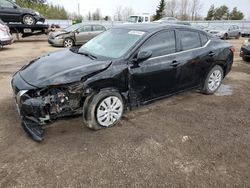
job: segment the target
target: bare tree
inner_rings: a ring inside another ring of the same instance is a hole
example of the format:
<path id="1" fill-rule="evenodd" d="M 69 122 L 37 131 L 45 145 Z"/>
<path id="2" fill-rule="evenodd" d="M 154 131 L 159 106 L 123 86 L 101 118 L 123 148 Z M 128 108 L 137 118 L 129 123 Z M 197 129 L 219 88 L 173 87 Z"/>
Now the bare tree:
<path id="1" fill-rule="evenodd" d="M 191 0 L 190 10 L 191 16 L 191 20 L 196 20 L 199 15 L 199 13 L 203 6 L 203 3 L 199 0 Z"/>
<path id="2" fill-rule="evenodd" d="M 92 19 L 95 20 L 101 20 L 102 18 L 101 11 L 98 7 L 95 12 L 92 13 Z"/>
<path id="3" fill-rule="evenodd" d="M 89 10 L 87 17 L 86 15 L 87 19 L 87 20 L 91 21 L 92 19 L 92 15 L 90 11 Z"/>
<path id="4" fill-rule="evenodd" d="M 188 20 L 188 16 L 189 18 L 188 13 L 189 0 L 180 0 L 180 19 L 183 20 Z"/>
<path id="5" fill-rule="evenodd" d="M 122 21 L 122 6 L 118 6 L 117 8 L 116 6 L 116 10 L 114 16 L 114 20 L 118 21 Z"/>
<path id="6" fill-rule="evenodd" d="M 166 2 L 166 15 L 169 16 L 173 17 L 177 16 L 178 4 L 178 0 L 170 0 Z"/>
<path id="7" fill-rule="evenodd" d="M 134 14 L 134 10 L 130 7 L 124 7 L 122 10 L 122 18 L 124 21 L 128 20 L 129 16 L 133 15 Z"/>

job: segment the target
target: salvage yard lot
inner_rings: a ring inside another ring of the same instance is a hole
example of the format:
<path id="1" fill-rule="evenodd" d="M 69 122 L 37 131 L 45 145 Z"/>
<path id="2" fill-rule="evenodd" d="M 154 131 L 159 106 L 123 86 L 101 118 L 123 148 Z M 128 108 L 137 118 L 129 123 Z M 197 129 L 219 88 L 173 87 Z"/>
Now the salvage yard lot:
<path id="1" fill-rule="evenodd" d="M 20 121 L 16 111 L 9 82 L 13 73 L 32 59 L 44 53 L 61 49 L 50 47 L 44 38 L 23 40 L 5 48 L 0 53 L 0 183 L 0 187 L 145 187 L 250 187 L 250 69 L 250 64 L 244 63 L 239 56 L 239 49 L 244 39 L 228 41 L 236 47 L 235 60 L 233 69 L 224 81 L 222 88 L 216 95 L 209 96 L 203 95 L 196 91 L 191 91 L 159 101 L 131 112 L 127 112 L 120 123 L 116 127 L 95 132 L 88 129 L 82 124 L 80 117 L 58 121 L 46 130 L 43 143 L 36 143 L 27 137 L 20 126 Z"/>

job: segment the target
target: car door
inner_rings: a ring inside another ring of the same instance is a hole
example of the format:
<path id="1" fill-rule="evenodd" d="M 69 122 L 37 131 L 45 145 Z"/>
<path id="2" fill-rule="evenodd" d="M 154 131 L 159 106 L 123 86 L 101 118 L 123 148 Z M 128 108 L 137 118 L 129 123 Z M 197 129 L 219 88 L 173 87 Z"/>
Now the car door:
<path id="1" fill-rule="evenodd" d="M 209 42 L 207 35 L 198 31 L 185 29 L 179 29 L 177 32 L 178 44 L 178 48 L 179 54 L 176 59 L 179 63 L 177 75 L 178 79 L 179 77 L 178 86 L 179 90 L 184 90 L 198 86 L 201 82 L 209 67 L 213 61 L 214 55 L 215 57 L 215 52 L 209 49 L 207 46 Z"/>
<path id="2" fill-rule="evenodd" d="M 15 5 L 10 2 L 5 0 L 0 0 L 0 16 L 3 21 L 8 22 L 15 22 L 15 21 L 19 22 L 20 20 L 21 14 L 18 8 L 19 7 L 15 7 L 13 6 Z"/>
<path id="3" fill-rule="evenodd" d="M 176 45 L 175 32 L 172 30 L 160 31 L 162 32 L 157 33 L 148 39 L 141 47 L 137 52 L 143 52 L 152 51 L 152 56 L 148 59 L 140 62 L 136 61 L 131 62 L 129 68 L 129 91 L 131 99 L 140 103 L 146 102 L 159 97 L 173 93 L 177 90 L 176 89 L 178 78 L 176 77 L 177 69 L 176 55 L 174 54 L 176 51 Z"/>
<path id="4" fill-rule="evenodd" d="M 86 25 L 82 27 L 77 30 L 77 32 L 75 32 L 76 45 L 77 44 L 83 44 L 90 40 L 92 37 L 92 26 L 90 25 Z"/>
<path id="5" fill-rule="evenodd" d="M 92 38 L 93 38 L 106 30 L 105 27 L 104 27 L 100 25 L 93 25 L 92 28 L 92 33 L 91 31 Z"/>

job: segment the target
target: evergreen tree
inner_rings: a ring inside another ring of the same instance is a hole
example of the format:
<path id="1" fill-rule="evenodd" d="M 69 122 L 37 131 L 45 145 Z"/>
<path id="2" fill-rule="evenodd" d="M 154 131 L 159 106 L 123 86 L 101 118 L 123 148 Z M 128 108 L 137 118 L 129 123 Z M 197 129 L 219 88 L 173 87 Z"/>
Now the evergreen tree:
<path id="1" fill-rule="evenodd" d="M 229 18 L 229 8 L 227 6 L 223 5 L 221 6 L 220 7 L 215 9 L 214 18 L 216 20 L 228 20 Z"/>
<path id="2" fill-rule="evenodd" d="M 233 20 L 242 20 L 244 17 L 244 15 L 241 11 L 237 10 L 237 7 L 234 7 L 232 11 L 230 13 L 230 19 Z"/>
<path id="3" fill-rule="evenodd" d="M 206 16 L 205 20 L 213 20 L 214 19 L 215 9 L 214 5 L 211 5 L 210 9 L 208 10 L 207 17 Z"/>
<path id="4" fill-rule="evenodd" d="M 160 3 L 156 10 L 156 14 L 153 16 L 153 20 L 158 20 L 162 18 L 165 14 L 165 8 L 166 4 L 165 0 L 160 0 Z"/>

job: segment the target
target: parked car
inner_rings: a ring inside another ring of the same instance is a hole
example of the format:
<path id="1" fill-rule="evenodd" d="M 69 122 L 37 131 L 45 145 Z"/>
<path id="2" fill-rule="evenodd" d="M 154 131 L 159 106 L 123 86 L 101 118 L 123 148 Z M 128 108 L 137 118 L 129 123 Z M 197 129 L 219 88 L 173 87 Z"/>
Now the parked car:
<path id="1" fill-rule="evenodd" d="M 245 40 L 241 48 L 240 53 L 241 58 L 242 56 L 243 61 L 245 61 L 249 62 L 250 60 L 250 39 L 246 40 Z"/>
<path id="2" fill-rule="evenodd" d="M 177 19 L 173 17 L 164 17 L 156 21 L 153 22 L 160 23 L 173 22 L 178 22 L 178 19 Z"/>
<path id="3" fill-rule="evenodd" d="M 1 19 L 0 21 L 0 49 L 4 47 L 3 46 L 12 44 L 13 40 L 13 38 L 11 34 L 10 33 L 8 26 L 7 27 Z"/>
<path id="4" fill-rule="evenodd" d="M 80 23 L 68 27 L 60 31 L 56 32 L 52 32 L 49 36 L 48 41 L 51 45 L 56 46 L 63 46 L 69 48 L 75 45 L 81 45 L 85 43 L 99 34 L 105 31 L 106 29 L 105 27 L 101 25 L 91 24 L 84 24 Z"/>
<path id="5" fill-rule="evenodd" d="M 230 38 L 235 37 L 237 39 L 239 39 L 241 35 L 241 32 L 239 27 L 235 25 L 223 25 L 221 26 L 215 26 L 207 28 L 206 31 L 213 35 L 222 39 L 226 40 Z"/>
<path id="6" fill-rule="evenodd" d="M 0 0 L 0 17 L 2 20 L 3 21 L 8 23 L 11 22 L 22 22 L 23 24 L 30 25 L 34 25 L 38 22 L 44 22 L 45 20 L 43 16 L 38 12 L 26 8 L 22 8 L 13 2 L 8 0 Z"/>
<path id="7" fill-rule="evenodd" d="M 241 36 L 244 37 L 250 37 L 250 28 L 246 28 L 241 31 Z"/>
<path id="8" fill-rule="evenodd" d="M 129 17 L 126 24 L 131 23 L 129 24 L 134 23 L 148 23 L 152 20 L 150 20 L 150 15 L 148 14 L 140 14 L 138 15 L 133 15 L 129 16 Z"/>
<path id="9" fill-rule="evenodd" d="M 118 123 L 126 109 L 130 110 L 136 107 L 147 104 L 155 100 L 191 89 L 198 89 L 205 94 L 214 94 L 220 86 L 224 77 L 228 74 L 232 66 L 234 54 L 234 50 L 230 44 L 217 38 L 211 37 L 206 32 L 182 25 L 162 24 L 150 23 L 152 24 L 133 24 L 114 27 L 99 35 L 85 44 L 80 48 L 72 48 L 50 53 L 32 61 L 14 75 L 11 82 L 17 105 L 21 115 L 23 128 L 37 141 L 42 141 L 43 128 L 46 123 L 50 123 L 61 117 L 83 114 L 83 123 L 88 127 L 95 130 L 111 127 Z"/>

